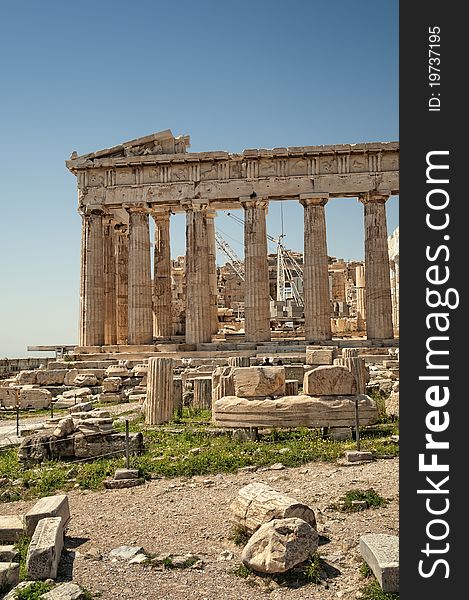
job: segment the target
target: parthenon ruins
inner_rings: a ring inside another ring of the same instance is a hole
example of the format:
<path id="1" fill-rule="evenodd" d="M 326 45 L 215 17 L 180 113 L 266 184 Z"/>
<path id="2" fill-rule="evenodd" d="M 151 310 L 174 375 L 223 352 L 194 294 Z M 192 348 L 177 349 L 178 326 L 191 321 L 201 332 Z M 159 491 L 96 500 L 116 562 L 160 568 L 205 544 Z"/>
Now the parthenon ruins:
<path id="1" fill-rule="evenodd" d="M 399 142 L 388 142 L 243 150 L 240 154 L 221 151 L 189 153 L 189 136 L 174 137 L 169 129 L 106 149 L 79 156 L 75 151 L 65 165 L 77 178 L 79 211 L 82 217 L 79 350 L 92 352 L 104 347 L 112 352 L 123 346 L 129 351 L 153 344 L 155 340 L 168 340 L 173 334 L 171 297 L 170 216 L 178 212 L 186 214 L 186 288 L 185 343 L 195 345 L 209 342 L 218 330 L 215 232 L 214 221 L 217 211 L 244 208 L 245 323 L 245 342 L 261 342 L 271 340 L 269 280 L 267 257 L 266 219 L 269 202 L 279 200 L 299 201 L 304 207 L 304 336 L 309 343 L 320 343 L 332 339 L 331 326 L 325 212 L 326 203 L 336 197 L 356 198 L 363 204 L 365 229 L 365 268 L 359 279 L 365 281 L 366 331 L 368 340 L 389 340 L 393 338 L 392 307 L 386 217 L 386 200 L 399 192 Z M 150 215 L 155 223 L 153 275 L 151 271 Z"/>

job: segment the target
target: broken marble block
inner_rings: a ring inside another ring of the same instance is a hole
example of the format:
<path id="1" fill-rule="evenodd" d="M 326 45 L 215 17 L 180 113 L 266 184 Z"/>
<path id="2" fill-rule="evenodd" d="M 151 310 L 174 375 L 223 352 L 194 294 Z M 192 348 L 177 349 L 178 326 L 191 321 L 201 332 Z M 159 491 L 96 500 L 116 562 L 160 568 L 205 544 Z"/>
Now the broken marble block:
<path id="1" fill-rule="evenodd" d="M 68 496 L 63 494 L 40 498 L 41 499 L 25 514 L 24 519 L 26 534 L 28 537 L 32 537 L 37 525 L 40 520 L 49 517 L 62 517 L 62 526 L 64 529 L 70 518 L 70 511 L 69 507 Z"/>
<path id="2" fill-rule="evenodd" d="M 252 398 L 251 397 L 283 396 L 285 392 L 285 370 L 283 366 L 258 366 L 254 367 L 237 367 L 232 370 L 232 377 L 236 397 Z"/>
<path id="3" fill-rule="evenodd" d="M 46 517 L 38 522 L 30 543 L 27 554 L 26 563 L 27 577 L 34 580 L 56 579 L 64 540 L 62 517 Z"/>
<path id="4" fill-rule="evenodd" d="M 397 593 L 399 590 L 399 537 L 393 535 L 372 533 L 360 536 L 360 552 L 363 558 L 373 572 L 384 593 Z"/>

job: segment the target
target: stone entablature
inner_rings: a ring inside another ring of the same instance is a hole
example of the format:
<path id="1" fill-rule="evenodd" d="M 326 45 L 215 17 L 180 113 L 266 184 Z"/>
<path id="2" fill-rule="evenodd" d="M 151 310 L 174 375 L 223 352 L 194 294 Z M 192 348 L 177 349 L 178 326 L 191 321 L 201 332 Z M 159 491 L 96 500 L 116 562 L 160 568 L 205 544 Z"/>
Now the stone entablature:
<path id="1" fill-rule="evenodd" d="M 69 170 L 77 176 L 81 204 L 119 206 L 123 203 L 144 202 L 151 204 L 165 204 L 175 211 L 185 211 L 180 202 L 188 199 L 203 198 L 215 208 L 239 207 L 239 197 L 255 194 L 271 199 L 296 198 L 303 193 L 326 193 L 333 197 L 354 197 L 370 191 L 381 191 L 391 195 L 398 194 L 399 142 L 386 142 L 263 149 L 248 149 L 239 154 L 222 151 L 191 153 L 185 151 L 189 143 L 188 135 L 163 142 L 173 144 L 180 152 L 163 154 L 153 150 L 162 134 L 153 134 L 109 149 L 71 158 L 66 164 Z"/>

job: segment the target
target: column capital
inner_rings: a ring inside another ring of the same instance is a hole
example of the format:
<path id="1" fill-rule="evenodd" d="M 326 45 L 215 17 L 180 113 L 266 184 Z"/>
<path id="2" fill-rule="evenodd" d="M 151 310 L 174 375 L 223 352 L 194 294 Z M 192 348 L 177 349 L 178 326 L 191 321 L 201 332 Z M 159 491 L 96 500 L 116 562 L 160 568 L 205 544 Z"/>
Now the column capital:
<path id="1" fill-rule="evenodd" d="M 318 194 L 312 193 L 310 194 L 300 194 L 299 200 L 302 205 L 306 207 L 307 206 L 325 206 L 329 199 L 329 193 L 322 193 Z"/>
<path id="2" fill-rule="evenodd" d="M 181 201 L 180 206 L 186 211 L 193 211 L 197 212 L 207 210 L 209 205 L 209 201 L 204 199 L 192 199 L 190 200 L 185 200 Z"/>
<path id="3" fill-rule="evenodd" d="M 149 208 L 147 204 L 143 203 L 137 203 L 133 204 L 123 204 L 122 207 L 129 213 L 144 213 L 144 214 L 149 212 Z"/>
<path id="4" fill-rule="evenodd" d="M 170 207 L 164 206 L 150 206 L 150 207 L 149 211 L 154 220 L 169 220 L 170 218 L 171 211 Z"/>
<path id="5" fill-rule="evenodd" d="M 360 195 L 359 194 L 358 201 L 364 204 L 372 203 L 379 204 L 385 204 L 389 198 L 391 194 L 390 192 L 383 192 L 371 191 Z"/>
<path id="6" fill-rule="evenodd" d="M 267 209 L 269 204 L 268 197 L 260 197 L 256 195 L 252 197 L 250 196 L 243 196 L 239 197 L 239 201 L 243 208 L 262 208 Z"/>
<path id="7" fill-rule="evenodd" d="M 82 206 L 78 211 L 81 216 L 88 217 L 94 215 L 103 216 L 105 213 L 103 206 L 99 205 L 89 205 L 85 206 Z"/>

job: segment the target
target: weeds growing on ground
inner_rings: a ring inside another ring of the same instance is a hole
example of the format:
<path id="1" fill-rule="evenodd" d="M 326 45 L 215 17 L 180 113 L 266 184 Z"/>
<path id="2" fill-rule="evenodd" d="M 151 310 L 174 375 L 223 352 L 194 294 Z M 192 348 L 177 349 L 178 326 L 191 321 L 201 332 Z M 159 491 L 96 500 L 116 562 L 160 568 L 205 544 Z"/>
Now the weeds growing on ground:
<path id="1" fill-rule="evenodd" d="M 36 581 L 19 590 L 15 592 L 15 598 L 18 600 L 39 600 L 42 595 L 50 591 L 53 587 L 51 584 L 40 581 Z"/>
<path id="2" fill-rule="evenodd" d="M 17 550 L 18 554 L 17 562 L 19 563 L 20 567 L 20 571 L 19 576 L 21 582 L 27 579 L 26 561 L 27 555 L 28 550 L 30 542 L 30 538 L 23 534 L 18 540 L 15 545 L 15 549 Z"/>
<path id="3" fill-rule="evenodd" d="M 382 590 L 379 584 L 376 580 L 370 582 L 360 590 L 362 595 L 360 600 L 399 600 L 399 593 L 387 593 Z"/>
<path id="4" fill-rule="evenodd" d="M 246 545 L 251 536 L 250 536 L 242 526 L 238 525 L 234 525 L 231 529 L 229 536 L 229 539 L 231 539 L 235 545 L 242 547 Z"/>
<path id="5" fill-rule="evenodd" d="M 140 456 L 130 456 L 130 466 L 139 470 L 140 476 L 147 480 L 152 476 L 169 477 L 207 475 L 235 472 L 240 468 L 248 466 L 266 467 L 281 461 L 286 467 L 293 467 L 316 461 L 333 461 L 342 456 L 346 450 L 355 449 L 354 441 L 339 442 L 322 438 L 320 429 L 309 429 L 305 428 L 273 430 L 256 441 L 244 441 L 234 440 L 228 431 L 215 432 L 206 425 L 210 418 L 210 411 L 202 411 L 192 414 L 184 408 L 180 424 L 173 423 L 168 426 L 148 428 L 140 419 L 129 424 L 131 431 L 142 431 L 145 439 L 145 453 Z M 77 463 L 54 461 L 35 467 L 28 467 L 18 461 L 16 449 L 0 452 L 0 477 L 6 477 L 9 481 L 0 495 L 0 501 L 7 501 L 34 498 L 53 494 L 60 490 L 67 491 L 75 487 L 82 489 L 100 489 L 105 478 L 113 473 L 116 468 L 123 466 L 123 457 L 103 458 Z M 399 451 L 398 445 L 389 441 L 389 435 L 393 426 L 380 425 L 369 430 L 361 428 L 361 448 L 377 455 L 396 456 Z M 287 446 L 288 452 L 278 453 Z"/>
<path id="6" fill-rule="evenodd" d="M 366 490 L 354 489 L 348 491 L 340 498 L 338 503 L 332 505 L 331 507 L 345 512 L 355 512 L 369 508 L 376 508 L 387 505 L 389 501 L 378 494 L 372 487 Z"/>

